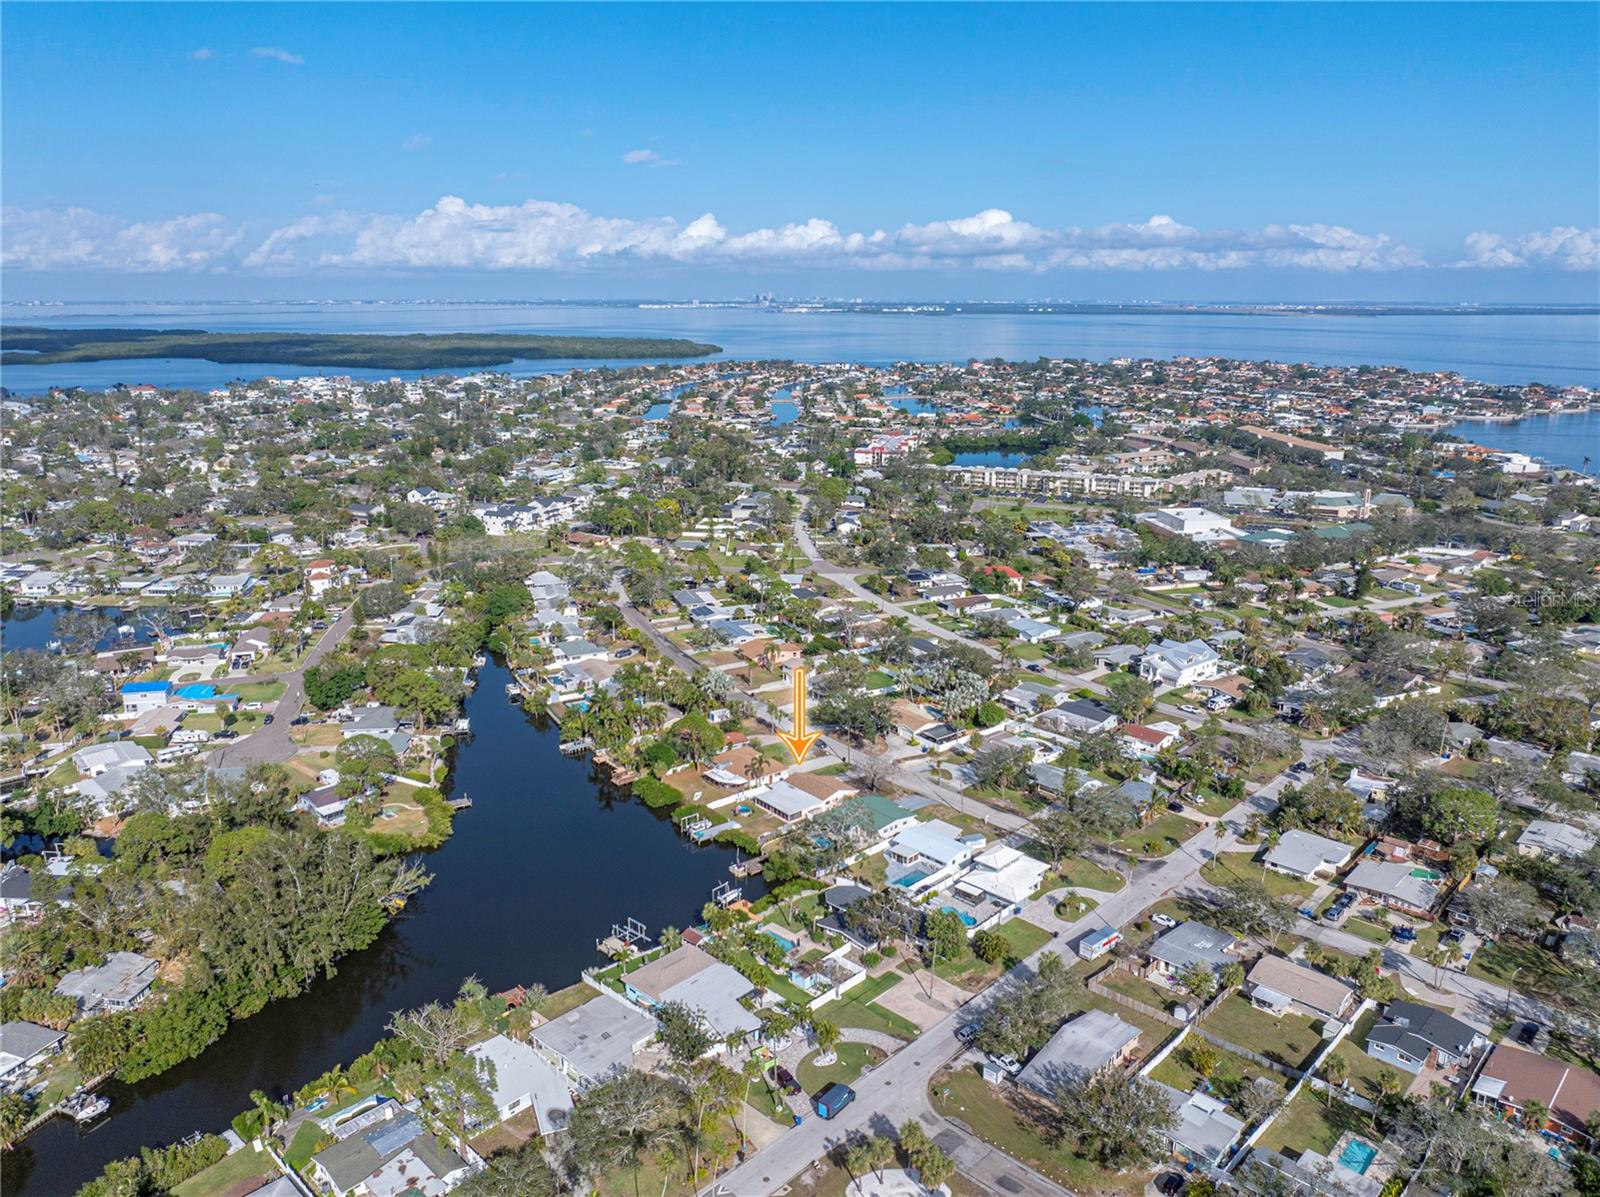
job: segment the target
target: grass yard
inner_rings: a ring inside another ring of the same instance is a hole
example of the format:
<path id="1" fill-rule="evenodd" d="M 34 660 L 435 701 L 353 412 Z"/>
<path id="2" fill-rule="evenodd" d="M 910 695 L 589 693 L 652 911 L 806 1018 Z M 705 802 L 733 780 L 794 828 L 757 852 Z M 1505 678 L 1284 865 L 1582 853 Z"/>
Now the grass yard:
<path id="1" fill-rule="evenodd" d="M 1176 813 L 1166 812 L 1144 827 L 1131 830 L 1113 843 L 1124 848 L 1144 852 L 1150 855 L 1165 856 L 1192 837 L 1200 830 L 1200 825 Z"/>
<path id="2" fill-rule="evenodd" d="M 593 998 L 599 996 L 597 991 L 585 982 L 581 981 L 550 994 L 536 1006 L 536 1011 L 547 1019 L 553 1019 L 586 1003 Z"/>
<path id="3" fill-rule="evenodd" d="M 1524 940 L 1506 937 L 1489 946 L 1480 947 L 1466 967 L 1468 974 L 1507 987 L 1512 987 L 1539 995 L 1560 995 L 1563 981 L 1571 972 L 1554 954 Z"/>
<path id="4" fill-rule="evenodd" d="M 254 1191 L 262 1181 L 279 1173 L 277 1166 L 265 1152 L 257 1151 L 247 1146 L 177 1185 L 173 1190 L 173 1197 L 237 1197 Z"/>
<path id="5" fill-rule="evenodd" d="M 1347 1083 L 1357 1095 L 1375 1101 L 1383 1094 L 1379 1079 L 1386 1070 L 1404 1080 L 1409 1080 L 1404 1074 L 1367 1054 L 1362 1048 L 1368 1034 L 1379 1017 L 1378 1009 L 1372 1009 L 1362 1015 L 1350 1033 L 1332 1053 L 1344 1061 L 1348 1074 Z"/>
<path id="6" fill-rule="evenodd" d="M 919 1032 L 915 1024 L 904 1017 L 876 1004 L 875 999 L 902 980 L 902 975 L 898 970 L 890 969 L 874 977 L 870 977 L 842 997 L 819 1008 L 818 1015 L 839 1026 L 878 1031 L 908 1042 L 916 1038 Z"/>
<path id="7" fill-rule="evenodd" d="M 1250 1002 L 1235 993 L 1222 1000 L 1204 1020 L 1205 1029 L 1236 1046 L 1245 1048 L 1286 1066 L 1298 1068 L 1319 1048 L 1322 1040 L 1311 1019 L 1291 1012 L 1277 1018 L 1252 1006 Z"/>
<path id="8" fill-rule="evenodd" d="M 1242 852 L 1232 852 L 1221 854 L 1201 867 L 1200 875 L 1214 886 L 1238 877 L 1263 882 L 1269 894 L 1277 897 L 1287 896 L 1297 898 L 1309 897 L 1315 890 L 1315 885 L 1264 868 L 1253 860 L 1254 853 Z"/>
<path id="9" fill-rule="evenodd" d="M 1069 895 L 1056 904 L 1055 912 L 1058 917 L 1068 921 L 1074 921 L 1091 912 L 1098 907 L 1099 903 L 1096 899 L 1081 895 Z"/>
<path id="10" fill-rule="evenodd" d="M 796 1078 L 808 1096 L 814 1096 L 833 1083 L 851 1084 L 869 1067 L 886 1058 L 884 1052 L 872 1045 L 853 1043 L 841 1043 L 836 1047 L 837 1060 L 830 1065 L 818 1066 L 816 1059 L 820 1052 L 811 1052 L 797 1067 Z"/>
<path id="11" fill-rule="evenodd" d="M 1259 1078 L 1269 1076 L 1281 1084 L 1285 1078 L 1262 1068 L 1245 1057 L 1206 1045 L 1216 1052 L 1218 1060 L 1209 1077 L 1212 1091 L 1218 1096 L 1231 1101 L 1241 1092 Z M 1185 1060 L 1185 1050 L 1190 1044 L 1203 1041 L 1196 1037 L 1185 1041 L 1151 1072 L 1152 1079 L 1172 1086 L 1182 1092 L 1190 1092 L 1201 1084 L 1202 1078 Z M 1243 1113 L 1236 1106 L 1235 1113 Z"/>
<path id="12" fill-rule="evenodd" d="M 940 961 L 934 968 L 935 974 L 943 979 L 952 981 L 974 991 L 986 986 L 1011 964 L 1028 956 L 1050 942 L 1053 937 L 1050 933 L 1020 918 L 1014 918 L 992 929 L 1010 944 L 1009 956 L 998 964 L 988 964 L 969 952 L 959 960 Z"/>
<path id="13" fill-rule="evenodd" d="M 1377 944 L 1388 944 L 1392 938 L 1390 930 L 1375 923 L 1366 918 L 1349 917 L 1340 924 L 1340 929 Z"/>
<path id="14" fill-rule="evenodd" d="M 1142 1194 L 1153 1172 L 1112 1173 L 1103 1171 L 1089 1161 L 1073 1155 L 1066 1145 L 1051 1141 L 1044 1118 L 1046 1107 L 1027 1091 L 1011 1085 L 1001 1089 L 987 1084 L 974 1069 L 964 1068 L 956 1072 L 936 1074 L 930 1089 L 934 1107 L 940 1114 L 961 1120 L 981 1139 L 1072 1190 L 1088 1194 Z"/>
<path id="15" fill-rule="evenodd" d="M 279 681 L 264 682 L 227 683 L 222 689 L 228 693 L 237 694 L 241 702 L 272 702 L 280 699 L 286 689 L 285 683 Z"/>
<path id="16" fill-rule="evenodd" d="M 1329 1106 L 1326 1096 L 1303 1090 L 1278 1116 L 1259 1141 L 1258 1146 L 1264 1150 L 1282 1150 L 1291 1155 L 1309 1149 L 1327 1154 L 1345 1131 L 1355 1131 L 1372 1142 L 1380 1142 L 1368 1116 L 1349 1105 L 1335 1100 Z"/>
<path id="17" fill-rule="evenodd" d="M 1106 988 L 1165 1013 L 1174 1002 L 1193 1002 L 1188 994 L 1160 986 L 1148 980 L 1120 970 L 1112 970 L 1099 978 Z"/>
<path id="18" fill-rule="evenodd" d="M 1121 875 L 1083 858 L 1075 858 L 1065 862 L 1052 874 L 1048 877 L 1043 888 L 1047 890 L 1063 885 L 1092 889 L 1103 892 L 1117 892 L 1125 886 L 1125 880 Z"/>
<path id="19" fill-rule="evenodd" d="M 316 1122 L 308 1120 L 301 1124 L 284 1153 L 285 1160 L 297 1173 L 304 1168 L 325 1138 L 330 1139 Z"/>

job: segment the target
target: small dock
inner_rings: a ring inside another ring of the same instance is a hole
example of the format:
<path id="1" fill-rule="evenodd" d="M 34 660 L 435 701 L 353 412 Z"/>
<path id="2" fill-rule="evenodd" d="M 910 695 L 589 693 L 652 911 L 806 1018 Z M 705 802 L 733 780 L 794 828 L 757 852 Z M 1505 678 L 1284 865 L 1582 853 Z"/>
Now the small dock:
<path id="1" fill-rule="evenodd" d="M 465 795 L 459 798 L 448 800 L 447 804 L 452 810 L 457 811 L 463 810 L 471 808 L 473 804 L 471 798 Z"/>
<path id="2" fill-rule="evenodd" d="M 562 741 L 558 746 L 561 753 L 570 756 L 580 755 L 593 749 L 593 741 L 585 737 L 577 740 Z"/>

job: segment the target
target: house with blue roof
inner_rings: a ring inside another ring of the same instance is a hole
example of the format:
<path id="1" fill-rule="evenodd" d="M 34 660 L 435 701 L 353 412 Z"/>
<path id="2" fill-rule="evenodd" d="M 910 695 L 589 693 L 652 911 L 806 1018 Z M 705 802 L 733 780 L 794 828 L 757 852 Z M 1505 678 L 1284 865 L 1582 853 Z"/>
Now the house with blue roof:
<path id="1" fill-rule="evenodd" d="M 140 681 L 125 683 L 120 690 L 124 716 L 135 717 L 168 704 L 171 685 L 166 681 Z"/>

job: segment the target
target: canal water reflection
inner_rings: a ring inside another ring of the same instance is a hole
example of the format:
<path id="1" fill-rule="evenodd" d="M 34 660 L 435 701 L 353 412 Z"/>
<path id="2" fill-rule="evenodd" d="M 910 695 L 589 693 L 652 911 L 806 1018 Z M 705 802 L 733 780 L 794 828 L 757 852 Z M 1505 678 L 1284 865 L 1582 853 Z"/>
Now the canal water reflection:
<path id="1" fill-rule="evenodd" d="M 5 1157 L 0 1186 L 8 1197 L 59 1197 L 70 1194 L 112 1159 L 137 1153 L 141 1145 L 170 1142 L 196 1129 L 222 1131 L 231 1117 L 249 1106 L 252 1088 L 282 1094 L 368 1049 L 382 1034 L 391 1012 L 452 996 L 464 977 L 475 974 L 492 992 L 535 980 L 555 989 L 578 980 L 581 969 L 597 962 L 595 943 L 616 922 L 636 916 L 655 934 L 664 923 L 690 926 L 736 857 L 732 848 L 689 846 L 667 818 L 606 784 L 586 759 L 561 756 L 557 725 L 530 717 L 505 697 L 509 672 L 496 659 L 480 672 L 478 687 L 466 705 L 475 735 L 459 750 L 450 796 L 470 796 L 473 806 L 457 816 L 453 838 L 425 859 L 434 881 L 372 948 L 340 960 L 336 976 L 318 980 L 300 997 L 275 1003 L 234 1027 L 201 1056 L 144 1083 L 108 1086 L 115 1113 L 102 1125 L 81 1136 L 67 1119 L 55 1118 Z M 747 898 L 764 892 L 759 877 L 742 882 Z"/>

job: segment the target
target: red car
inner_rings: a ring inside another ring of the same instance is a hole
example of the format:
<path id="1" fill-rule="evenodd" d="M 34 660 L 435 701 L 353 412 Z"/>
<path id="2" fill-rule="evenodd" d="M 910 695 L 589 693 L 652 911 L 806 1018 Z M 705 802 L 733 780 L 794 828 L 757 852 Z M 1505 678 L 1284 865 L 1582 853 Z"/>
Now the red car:
<path id="1" fill-rule="evenodd" d="M 777 1066 L 773 1071 L 773 1077 L 780 1089 L 786 1094 L 797 1097 L 802 1091 L 801 1086 L 789 1070 L 781 1066 Z"/>

